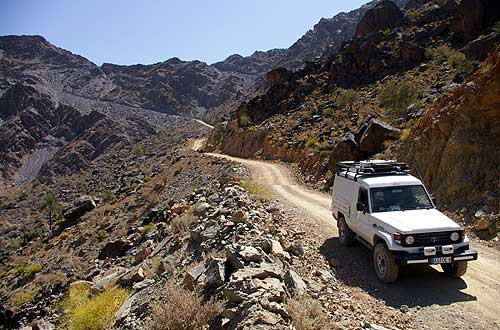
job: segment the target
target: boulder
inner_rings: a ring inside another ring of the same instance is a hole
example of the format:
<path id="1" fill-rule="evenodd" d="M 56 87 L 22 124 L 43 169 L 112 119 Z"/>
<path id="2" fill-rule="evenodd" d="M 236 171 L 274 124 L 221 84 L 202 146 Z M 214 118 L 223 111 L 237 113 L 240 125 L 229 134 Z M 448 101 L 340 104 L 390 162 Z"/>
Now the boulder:
<path id="1" fill-rule="evenodd" d="M 145 278 L 145 276 L 143 268 L 139 266 L 135 266 L 117 279 L 117 283 L 122 286 L 126 287 L 130 287 L 135 283 L 143 281 Z"/>
<path id="2" fill-rule="evenodd" d="M 194 290 L 195 287 L 197 282 L 201 275 L 205 272 L 206 268 L 203 264 L 202 264 L 195 266 L 187 270 L 184 276 L 183 283 L 184 286 L 189 290 Z"/>
<path id="3" fill-rule="evenodd" d="M 242 248 L 242 249 L 239 253 L 239 254 L 245 261 L 250 262 L 261 262 L 263 259 L 263 255 L 257 248 L 250 246 L 246 246 Z"/>
<path id="4" fill-rule="evenodd" d="M 82 216 L 86 213 L 95 209 L 96 203 L 93 197 L 86 195 L 84 195 L 79 197 L 77 201 L 75 201 L 72 205 L 67 207 L 63 209 L 63 216 L 66 222 L 72 223 L 75 222 Z"/>
<path id="5" fill-rule="evenodd" d="M 296 256 L 300 256 L 304 255 L 304 248 L 302 244 L 298 241 L 294 241 L 287 247 L 286 251 Z"/>
<path id="6" fill-rule="evenodd" d="M 102 260 L 108 258 L 114 258 L 123 256 L 132 245 L 130 241 L 126 239 L 119 239 L 117 240 L 109 241 L 103 248 L 99 254 L 98 259 Z"/>
<path id="7" fill-rule="evenodd" d="M 278 264 L 268 263 L 261 263 L 259 267 L 246 267 L 242 269 L 238 270 L 231 275 L 231 280 L 237 281 L 246 279 L 255 278 L 264 279 L 270 277 L 281 279 L 283 278 L 283 270 Z"/>
<path id="8" fill-rule="evenodd" d="M 205 215 L 209 208 L 210 208 L 210 204 L 209 204 L 205 202 L 203 203 L 201 203 L 196 206 L 194 211 L 195 215 L 200 216 L 201 216 Z"/>
<path id="9" fill-rule="evenodd" d="M 460 39 L 468 41 L 476 37 L 480 31 L 497 21 L 500 17 L 500 2 L 497 0 L 461 0 L 458 5 L 452 26 L 452 30 Z"/>
<path id="10" fill-rule="evenodd" d="M 410 64 L 414 64 L 423 60 L 425 56 L 425 48 L 415 45 L 414 43 L 401 41 L 400 44 L 399 54 L 402 61 L 403 61 Z"/>
<path id="11" fill-rule="evenodd" d="M 360 21 L 357 27 L 356 36 L 361 37 L 368 35 L 381 30 L 389 29 L 393 29 L 402 25 L 404 20 L 404 15 L 398 7 L 392 1 L 384 0 L 368 10 Z"/>
<path id="12" fill-rule="evenodd" d="M 153 250 L 153 242 L 149 240 L 142 245 L 138 248 L 136 253 L 134 257 L 134 264 L 138 264 L 145 260 L 151 253 Z"/>
<path id="13" fill-rule="evenodd" d="M 92 285 L 91 290 L 94 293 L 100 292 L 110 287 L 115 285 L 117 281 L 119 276 L 123 273 L 123 270 L 118 270 L 104 276 L 98 280 Z"/>
<path id="14" fill-rule="evenodd" d="M 285 256 L 285 252 L 279 241 L 270 239 L 271 251 L 271 253 L 279 257 L 281 257 Z"/>
<path id="15" fill-rule="evenodd" d="M 206 268 L 200 278 L 203 282 L 203 286 L 210 288 L 215 288 L 219 287 L 224 284 L 225 274 L 225 260 L 217 258 L 212 258 L 207 261 Z"/>
<path id="16" fill-rule="evenodd" d="M 306 284 L 303 280 L 297 273 L 290 269 L 285 273 L 284 278 L 284 280 L 286 287 L 291 294 L 302 295 L 306 293 L 307 293 L 307 289 Z"/>
<path id="17" fill-rule="evenodd" d="M 461 51 L 465 54 L 467 58 L 471 60 L 482 61 L 486 58 L 490 50 L 492 50 L 494 46 L 500 43 L 500 33 L 493 32 L 486 35 L 482 35 L 467 44 Z"/>
<path id="18" fill-rule="evenodd" d="M 350 160 L 353 161 L 357 161 L 363 159 L 363 155 L 359 149 L 358 144 L 355 139 L 355 137 L 351 132 L 347 132 L 341 140 L 334 147 L 329 159 L 328 164 L 329 169 L 335 169 L 335 164 L 342 161 L 346 161 Z"/>
<path id="19" fill-rule="evenodd" d="M 359 149 L 363 152 L 373 155 L 380 152 L 384 149 L 383 145 L 384 141 L 391 140 L 395 140 L 399 138 L 401 134 L 401 130 L 397 129 L 390 125 L 381 121 L 375 119 L 371 119 L 368 124 L 368 125 L 359 142 Z"/>

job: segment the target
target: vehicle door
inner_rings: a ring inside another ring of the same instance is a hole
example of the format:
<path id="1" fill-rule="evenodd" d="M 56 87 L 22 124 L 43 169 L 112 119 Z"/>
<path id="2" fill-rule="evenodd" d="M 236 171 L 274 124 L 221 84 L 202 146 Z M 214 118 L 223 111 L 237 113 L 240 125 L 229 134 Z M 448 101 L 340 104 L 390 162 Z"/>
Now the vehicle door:
<path id="1" fill-rule="evenodd" d="M 355 209 L 358 229 L 357 231 L 360 236 L 364 239 L 369 242 L 371 241 L 371 229 L 372 231 L 371 225 L 369 222 L 369 212 L 368 191 L 366 188 L 359 186 L 358 192 L 357 203 L 361 203 L 364 207 L 364 210 L 359 210 Z"/>

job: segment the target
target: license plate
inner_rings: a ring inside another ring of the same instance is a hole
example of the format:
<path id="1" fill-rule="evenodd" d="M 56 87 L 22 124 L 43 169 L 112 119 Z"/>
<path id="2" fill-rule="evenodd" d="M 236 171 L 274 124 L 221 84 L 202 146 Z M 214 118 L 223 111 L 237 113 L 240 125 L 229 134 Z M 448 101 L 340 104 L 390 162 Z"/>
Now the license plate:
<path id="1" fill-rule="evenodd" d="M 452 257 L 437 257 L 435 258 L 431 258 L 431 264 L 440 264 L 451 263 L 452 261 Z"/>

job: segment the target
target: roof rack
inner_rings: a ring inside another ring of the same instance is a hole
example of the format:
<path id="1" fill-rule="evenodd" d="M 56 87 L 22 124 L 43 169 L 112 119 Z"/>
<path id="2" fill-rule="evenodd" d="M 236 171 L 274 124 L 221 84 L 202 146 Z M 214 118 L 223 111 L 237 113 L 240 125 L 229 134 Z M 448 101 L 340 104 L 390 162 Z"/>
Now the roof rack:
<path id="1" fill-rule="evenodd" d="M 368 176 L 376 176 L 399 175 L 406 175 L 410 172 L 406 163 L 398 162 L 395 160 L 373 160 L 369 161 L 364 161 L 356 162 L 352 161 L 340 162 L 336 164 L 336 174 L 343 177 L 357 181 L 357 178 L 361 176 L 365 177 Z"/>

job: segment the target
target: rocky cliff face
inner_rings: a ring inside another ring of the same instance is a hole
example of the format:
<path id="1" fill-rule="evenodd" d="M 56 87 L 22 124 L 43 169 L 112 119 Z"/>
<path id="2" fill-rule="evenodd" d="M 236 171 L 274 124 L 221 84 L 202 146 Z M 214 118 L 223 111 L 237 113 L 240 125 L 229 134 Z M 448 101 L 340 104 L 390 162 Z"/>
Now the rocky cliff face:
<path id="1" fill-rule="evenodd" d="M 498 168 L 500 136 L 500 73 L 500 47 L 492 52 L 482 68 L 450 94 L 436 102 L 411 130 L 410 137 L 398 148 L 400 157 L 415 165 L 420 171 L 424 180 L 442 203 L 452 206 L 481 204 L 492 209 L 498 209 L 499 188 L 500 184 Z"/>

